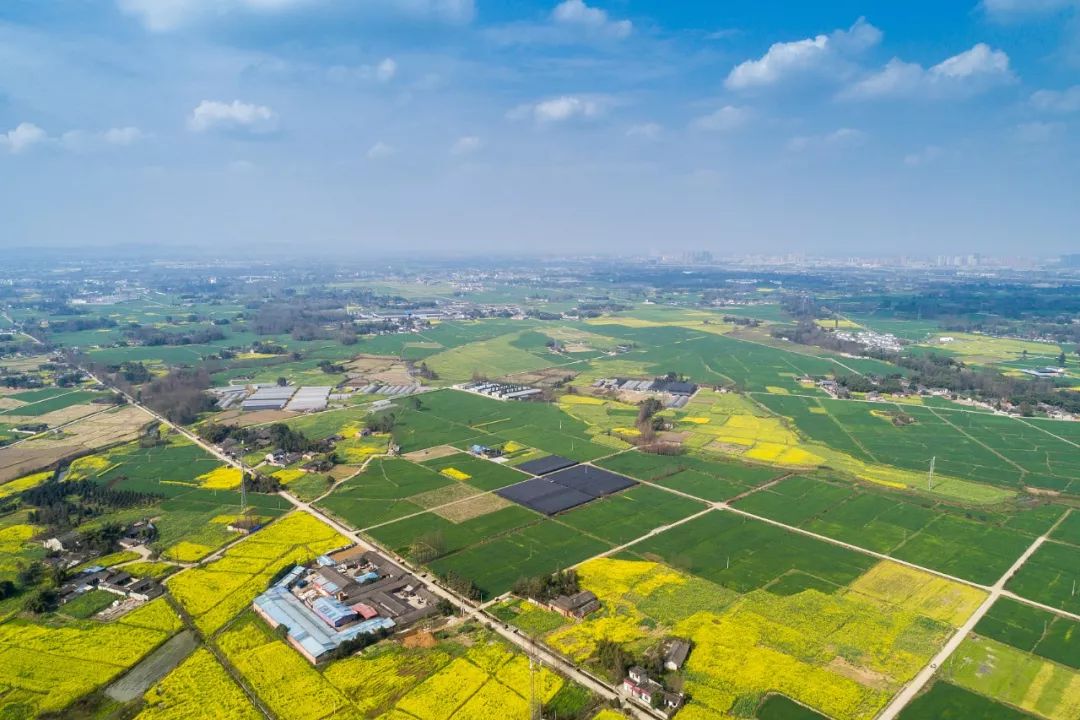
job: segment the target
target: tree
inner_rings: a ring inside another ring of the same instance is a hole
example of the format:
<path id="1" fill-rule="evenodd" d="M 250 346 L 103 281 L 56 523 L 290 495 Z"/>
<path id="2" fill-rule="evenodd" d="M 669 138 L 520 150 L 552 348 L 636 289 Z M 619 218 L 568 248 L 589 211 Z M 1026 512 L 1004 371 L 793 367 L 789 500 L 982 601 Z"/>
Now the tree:
<path id="1" fill-rule="evenodd" d="M 47 612 L 55 607 L 59 598 L 57 591 L 50 588 L 43 588 L 28 597 L 24 603 L 23 608 L 28 612 L 35 614 L 41 614 Z"/>
<path id="2" fill-rule="evenodd" d="M 276 383 L 279 387 L 284 387 L 288 386 L 289 382 L 286 377 L 278 377 Z"/>
<path id="3" fill-rule="evenodd" d="M 1063 350 L 1058 357 L 1058 363 L 1059 367 L 1066 367 L 1066 354 Z"/>

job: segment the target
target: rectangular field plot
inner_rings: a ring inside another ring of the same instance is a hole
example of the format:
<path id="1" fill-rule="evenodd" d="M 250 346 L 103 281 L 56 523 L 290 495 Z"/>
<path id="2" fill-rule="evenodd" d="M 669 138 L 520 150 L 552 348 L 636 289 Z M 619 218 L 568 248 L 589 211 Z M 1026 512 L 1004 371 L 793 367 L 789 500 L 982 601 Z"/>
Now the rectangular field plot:
<path id="1" fill-rule="evenodd" d="M 843 483 L 835 483 L 818 476 L 795 476 L 740 500 L 735 505 L 740 509 L 935 570 L 986 585 L 993 584 L 1040 534 L 1050 527 L 1065 510 L 1059 506 L 1043 505 L 997 514 L 962 511 L 926 501 L 910 501 Z"/>
<path id="2" fill-rule="evenodd" d="M 364 472 L 347 481 L 318 504 L 360 530 L 428 509 L 423 505 L 409 499 L 418 496 L 422 503 L 425 494 L 459 482 L 431 469 L 400 459 L 387 459 L 372 462 Z"/>
<path id="3" fill-rule="evenodd" d="M 1051 537 L 1055 540 L 1077 546 L 1080 546 L 1080 510 L 1073 510 L 1070 514 L 1054 531 Z"/>
<path id="4" fill-rule="evenodd" d="M 525 474 L 505 465 L 464 453 L 460 453 L 437 459 L 423 462 L 423 465 L 454 479 L 465 481 L 470 485 L 484 491 L 493 490 L 522 481 L 527 478 Z"/>
<path id="5" fill-rule="evenodd" d="M 1080 457 L 1068 437 L 1057 432 L 1061 423 L 1052 426 L 984 413 L 975 413 L 904 404 L 876 403 L 855 403 L 836 400 L 773 396 L 760 396 L 759 400 L 771 409 L 793 420 L 806 435 L 863 460 L 887 464 L 915 471 L 927 470 L 929 457 L 937 456 L 937 471 L 944 475 L 1007 487 L 1020 484 L 1066 492 L 1080 474 Z M 909 416 L 914 422 L 899 427 L 890 421 L 897 412 Z"/>
<path id="6" fill-rule="evenodd" d="M 939 680 L 929 690 L 913 700 L 900 714 L 900 720 L 1036 720 L 1035 716 L 1025 713 L 981 695 L 949 683 Z"/>
<path id="7" fill-rule="evenodd" d="M 504 402 L 460 391 L 446 390 L 423 395 L 423 410 L 399 410 L 395 412 L 398 419 L 393 435 L 404 453 L 444 444 L 450 444 L 463 449 L 473 443 L 496 445 L 512 440 L 548 453 L 560 455 L 579 461 L 586 461 L 611 454 L 611 449 L 590 441 L 589 426 L 549 404 Z"/>
<path id="8" fill-rule="evenodd" d="M 628 476 L 651 482 L 706 500 L 716 502 L 727 500 L 782 475 L 783 471 L 731 461 L 709 460 L 690 455 L 670 456 L 653 455 L 639 452 L 626 452 L 598 461 L 597 465 Z"/>
<path id="9" fill-rule="evenodd" d="M 427 563 L 445 555 L 462 550 L 472 545 L 492 539 L 523 526 L 541 521 L 540 516 L 521 507 L 501 501 L 504 507 L 455 523 L 436 513 L 427 513 L 384 525 L 369 531 L 369 535 L 383 545 L 418 562 Z M 482 496 L 486 500 L 491 498 L 500 499 L 494 496 Z"/>
<path id="10" fill-rule="evenodd" d="M 507 591 L 517 579 L 551 573 L 573 565 L 610 549 L 611 545 L 587 536 L 551 520 L 540 522 L 434 561 L 429 566 L 443 577 L 450 573 L 473 580 L 489 598 Z"/>
<path id="11" fill-rule="evenodd" d="M 541 476 L 571 467 L 577 463 L 576 461 L 556 455 L 549 455 L 549 456 L 521 463 L 518 468 L 533 475 Z"/>
<path id="12" fill-rule="evenodd" d="M 987 638 L 973 636 L 965 640 L 942 669 L 943 676 L 950 682 L 998 701 L 1009 704 L 1050 720 L 1074 720 L 1080 716 L 1080 672 Z"/>
<path id="13" fill-rule="evenodd" d="M 648 539 L 633 547 L 633 553 L 645 557 L 655 556 L 676 567 L 687 570 L 738 592 L 748 592 L 765 586 L 789 572 L 797 570 L 839 586 L 846 585 L 875 565 L 876 560 L 853 551 L 805 536 L 792 533 L 768 524 L 728 512 L 716 511 Z"/>
<path id="14" fill-rule="evenodd" d="M 623 544 L 645 535 L 651 530 L 677 521 L 705 509 L 706 505 L 675 494 L 647 486 L 639 486 L 566 513 L 557 518 L 561 522 L 616 544 Z"/>
<path id="15" fill-rule="evenodd" d="M 1007 589 L 1023 597 L 1076 614 L 1080 614 L 1080 548 L 1050 541 L 1043 544 L 1014 575 L 1007 585 Z"/>
<path id="16" fill-rule="evenodd" d="M 1000 598 L 975 627 L 975 633 L 1076 669 L 1080 669 L 1080 624 L 1068 618 L 1006 598 Z"/>
<path id="17" fill-rule="evenodd" d="M 497 495 L 537 512 L 550 516 L 588 503 L 596 498 L 592 495 L 567 487 L 547 478 L 534 478 L 497 491 Z"/>

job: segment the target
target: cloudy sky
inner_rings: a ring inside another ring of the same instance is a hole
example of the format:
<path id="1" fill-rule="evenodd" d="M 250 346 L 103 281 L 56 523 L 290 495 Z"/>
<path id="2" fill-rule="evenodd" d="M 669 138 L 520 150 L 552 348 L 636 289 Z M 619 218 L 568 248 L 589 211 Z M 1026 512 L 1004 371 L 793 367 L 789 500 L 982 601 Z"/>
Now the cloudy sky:
<path id="1" fill-rule="evenodd" d="M 893 0 L 878 2 L 582 0 L 2 0 L 0 18 L 0 246 L 137 245 L 256 249 L 260 243 L 352 251 L 546 251 L 663 252 L 688 248 L 728 252 L 1051 254 L 1080 248 L 1080 0 Z"/>

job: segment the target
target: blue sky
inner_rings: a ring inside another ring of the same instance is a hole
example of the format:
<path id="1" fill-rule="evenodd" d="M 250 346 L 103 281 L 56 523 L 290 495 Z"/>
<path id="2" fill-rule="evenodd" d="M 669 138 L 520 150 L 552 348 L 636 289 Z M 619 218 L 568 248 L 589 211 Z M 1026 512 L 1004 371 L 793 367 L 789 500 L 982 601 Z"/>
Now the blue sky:
<path id="1" fill-rule="evenodd" d="M 886 254 L 961 252 L 1033 255 L 1080 250 L 1080 0 L 974 0 L 816 3 L 770 0 L 740 2 L 445 0 L 5 0 L 0 9 L 0 243 L 11 246 L 142 245 L 246 249 L 268 244 L 349 252 L 663 252 L 702 248 L 718 253 L 776 252 Z"/>

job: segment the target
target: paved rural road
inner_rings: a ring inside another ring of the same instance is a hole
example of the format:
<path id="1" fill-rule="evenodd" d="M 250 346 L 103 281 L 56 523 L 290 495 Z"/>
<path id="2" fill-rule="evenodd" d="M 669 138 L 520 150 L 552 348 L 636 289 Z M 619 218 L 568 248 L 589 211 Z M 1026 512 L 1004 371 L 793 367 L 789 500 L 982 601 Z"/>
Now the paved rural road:
<path id="1" fill-rule="evenodd" d="M 298 510 L 310 514 L 333 528 L 342 535 L 358 545 L 390 556 L 397 562 L 407 568 L 424 581 L 427 588 L 434 594 L 452 603 L 465 614 L 490 627 L 505 639 L 548 666 L 607 700 L 622 699 L 614 688 L 598 680 L 524 635 L 504 626 L 501 621 L 458 597 L 455 593 L 432 581 L 430 576 L 412 567 L 401 558 L 380 548 L 375 547 L 350 529 L 311 505 L 298 499 L 285 491 L 281 491 L 279 495 L 288 501 Z M 173 423 L 154 411 L 142 405 L 126 392 L 113 388 L 133 405 L 168 427 L 183 435 L 226 464 L 241 469 L 240 464 L 200 437 Z M 664 716 L 635 705 L 630 705 L 625 709 L 640 720 L 655 720 Z M 84 369 L 97 383 L 102 381 Z"/>
<path id="2" fill-rule="evenodd" d="M 1045 534 L 1035 540 L 1012 566 L 1001 577 L 992 587 L 987 598 L 950 639 L 937 655 L 901 690 L 878 716 L 878 720 L 895 720 L 899 714 L 926 685 L 956 650 L 998 599 L 1004 594 L 1004 586 L 1038 549 L 1069 513 L 1061 517 Z"/>

